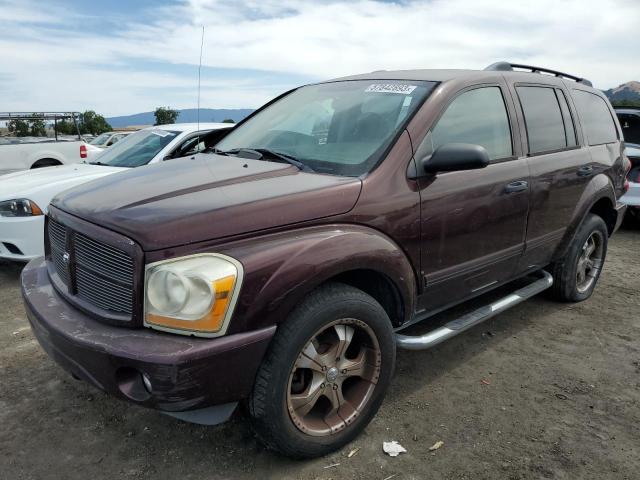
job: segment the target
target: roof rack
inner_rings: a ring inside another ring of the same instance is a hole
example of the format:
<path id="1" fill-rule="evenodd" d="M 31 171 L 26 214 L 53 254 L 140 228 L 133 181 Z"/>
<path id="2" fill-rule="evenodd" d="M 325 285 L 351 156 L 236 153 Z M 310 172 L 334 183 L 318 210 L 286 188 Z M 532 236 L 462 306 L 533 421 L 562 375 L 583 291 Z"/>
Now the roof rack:
<path id="1" fill-rule="evenodd" d="M 533 73 L 544 73 L 554 75 L 555 77 L 566 78 L 591 87 L 593 86 L 592 82 L 586 79 L 558 71 L 545 68 L 528 65 L 512 63 L 504 61 L 499 61 L 488 66 L 483 70 L 492 71 L 515 71 L 515 69 L 529 71 Z"/>

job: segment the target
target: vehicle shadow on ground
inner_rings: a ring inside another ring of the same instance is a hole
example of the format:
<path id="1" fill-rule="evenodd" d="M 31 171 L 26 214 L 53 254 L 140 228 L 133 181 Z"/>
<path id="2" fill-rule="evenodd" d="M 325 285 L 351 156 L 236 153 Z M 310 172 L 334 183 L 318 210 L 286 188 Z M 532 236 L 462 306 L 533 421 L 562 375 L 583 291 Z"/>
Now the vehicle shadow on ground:
<path id="1" fill-rule="evenodd" d="M 58 367 L 34 343 L 32 356 L 13 356 L 7 365 L 6 403 L 15 407 L 8 418 L 7 431 L 24 440 L 26 451 L 65 451 L 79 462 L 77 473 L 102 477 L 105 473 L 100 466 L 109 463 L 136 477 L 177 477 L 185 473 L 180 469 L 188 464 L 191 475 L 209 475 L 214 471 L 222 478 L 252 478 L 252 472 L 261 472 L 264 478 L 316 478 L 307 474 L 330 464 L 341 462 L 354 446 L 370 445 L 379 452 L 381 437 L 400 436 L 411 430 L 397 414 L 409 400 L 428 404 L 446 401 L 448 394 L 441 386 L 448 377 L 463 391 L 470 383 L 478 384 L 488 374 L 483 367 L 474 367 L 485 352 L 505 350 L 504 342 L 515 337 L 526 338 L 536 324 L 568 307 L 551 300 L 543 293 L 429 350 L 421 351 L 398 350 L 396 374 L 379 415 L 360 437 L 341 451 L 316 460 L 297 462 L 268 451 L 255 438 L 248 419 L 240 409 L 228 423 L 215 427 L 193 425 L 113 398 L 84 383 L 74 380 Z M 513 286 L 500 289 L 410 328 L 402 333 L 413 334 L 423 333 L 472 309 L 490 302 L 513 290 Z M 0 263 L 0 285 L 7 281 L 18 285 L 22 264 Z M 65 426 L 57 431 L 46 432 L 47 438 L 38 435 L 33 423 L 41 415 Z M 25 462 L 24 472 L 46 475 L 47 464 Z M 412 415 L 430 416 L 427 411 L 411 407 Z M 353 468 L 368 457 L 362 452 Z M 445 418 L 434 418 L 433 422 L 445 422 Z M 429 424 L 422 418 L 423 426 Z"/>
<path id="2" fill-rule="evenodd" d="M 17 284 L 19 281 L 20 275 L 26 263 L 8 261 L 0 259 L 0 286 L 8 286 L 13 283 Z"/>
<path id="3" fill-rule="evenodd" d="M 194 472 L 218 471 L 247 472 L 281 472 L 289 469 L 312 468 L 340 458 L 351 446 L 325 458 L 307 462 L 297 462 L 265 450 L 254 435 L 247 417 L 240 408 L 230 422 L 216 427 L 209 427 L 189 424 L 156 412 L 122 402 L 68 376 L 38 349 L 32 365 L 22 364 L 27 360 L 17 360 L 13 367 L 22 372 L 31 371 L 32 375 L 9 394 L 18 406 L 26 390 L 39 393 L 12 415 L 18 428 L 29 438 L 29 419 L 34 411 L 63 421 L 67 426 L 64 433 L 54 434 L 50 444 L 73 442 L 68 447 L 76 458 L 82 457 L 90 473 L 107 457 L 128 459 L 123 467 L 138 471 L 142 477 L 154 475 L 167 456 L 180 459 L 180 464 L 193 466 Z M 560 305 L 540 295 L 427 351 L 398 351 L 396 373 L 381 411 L 382 416 L 387 408 L 393 410 L 418 391 L 427 388 L 423 401 L 430 401 L 430 386 L 487 350 L 498 348 L 502 341 L 517 336 L 542 316 Z M 490 302 L 511 289 L 503 289 L 410 328 L 412 335 L 427 331 L 473 308 Z M 22 264 L 0 264 L 0 279 L 12 276 L 17 284 Z M 161 472 L 168 476 L 181 474 L 177 466 Z M 443 393 L 438 391 L 433 398 L 442 399 Z M 398 424 L 395 433 L 399 433 L 404 427 Z M 42 449 L 43 445 L 35 444 L 33 449 Z M 96 443 L 104 444 L 105 448 L 96 448 Z M 483 373 L 478 371 L 478 382 Z M 128 452 L 139 452 L 133 456 Z"/>

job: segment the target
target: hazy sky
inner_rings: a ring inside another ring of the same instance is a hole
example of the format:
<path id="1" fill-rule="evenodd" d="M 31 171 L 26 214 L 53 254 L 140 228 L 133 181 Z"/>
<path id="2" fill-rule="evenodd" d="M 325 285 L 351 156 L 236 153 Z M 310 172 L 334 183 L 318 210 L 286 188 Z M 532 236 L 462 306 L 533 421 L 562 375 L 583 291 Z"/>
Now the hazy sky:
<path id="1" fill-rule="evenodd" d="M 202 106 L 213 108 L 257 107 L 280 92 L 297 85 L 342 75 L 382 69 L 415 68 L 482 68 L 497 60 L 531 63 L 572 73 L 591 79 L 596 87 L 606 89 L 630 80 L 640 80 L 640 0 L 563 1 L 559 0 L 508 1 L 488 0 L 374 1 L 346 1 L 264 0 L 256 1 L 212 0 L 173 1 L 159 0 L 123 0 L 98 2 L 85 0 L 0 0 L 0 111 L 69 110 L 93 109 L 107 116 L 148 111 L 163 104 L 185 109 L 195 107 L 201 25 L 206 26 L 202 78 Z"/>

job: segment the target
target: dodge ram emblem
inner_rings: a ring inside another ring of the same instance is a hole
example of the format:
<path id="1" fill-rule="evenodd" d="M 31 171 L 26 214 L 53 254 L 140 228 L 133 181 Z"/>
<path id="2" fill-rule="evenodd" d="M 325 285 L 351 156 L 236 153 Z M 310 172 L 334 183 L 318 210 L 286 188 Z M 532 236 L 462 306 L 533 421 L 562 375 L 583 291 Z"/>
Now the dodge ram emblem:
<path id="1" fill-rule="evenodd" d="M 70 254 L 68 252 L 64 252 L 62 259 L 65 264 L 69 264 L 70 258 Z"/>

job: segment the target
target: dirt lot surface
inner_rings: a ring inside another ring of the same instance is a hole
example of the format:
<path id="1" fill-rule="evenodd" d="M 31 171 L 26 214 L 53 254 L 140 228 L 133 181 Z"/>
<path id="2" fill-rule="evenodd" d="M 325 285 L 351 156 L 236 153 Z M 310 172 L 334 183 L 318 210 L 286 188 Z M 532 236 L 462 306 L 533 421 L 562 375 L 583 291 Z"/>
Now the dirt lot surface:
<path id="1" fill-rule="evenodd" d="M 240 416 L 219 427 L 195 426 L 116 400 L 68 376 L 44 354 L 30 333 L 19 294 L 19 266 L 0 262 L 0 477 L 4 479 L 117 479 L 121 478 L 186 479 L 338 479 L 342 478 L 391 479 L 536 479 L 541 478 L 640 479 L 640 231 L 622 230 L 612 239 L 605 270 L 593 298 L 581 304 L 557 304 L 541 295 L 427 352 L 400 351 L 395 379 L 383 407 L 366 432 L 340 452 L 312 461 L 292 461 L 264 450 L 254 438 L 247 422 Z M 382 441 L 398 440 L 409 452 L 393 459 L 382 452 Z M 431 453 L 428 447 L 441 440 L 445 445 Z"/>

